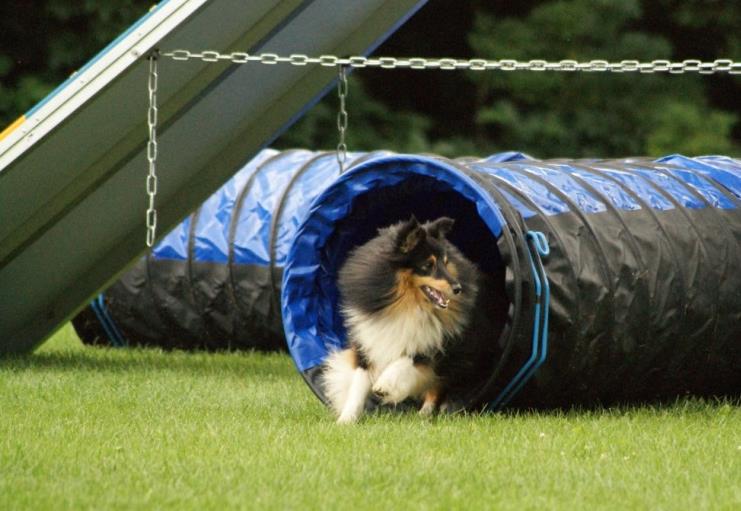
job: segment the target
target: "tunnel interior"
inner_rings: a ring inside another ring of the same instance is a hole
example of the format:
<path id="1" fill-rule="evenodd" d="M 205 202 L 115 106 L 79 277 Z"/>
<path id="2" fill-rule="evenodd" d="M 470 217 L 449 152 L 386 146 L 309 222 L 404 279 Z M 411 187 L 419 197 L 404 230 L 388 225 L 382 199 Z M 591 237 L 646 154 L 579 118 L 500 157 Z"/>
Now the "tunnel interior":
<path id="1" fill-rule="evenodd" d="M 319 255 L 314 283 L 318 291 L 314 297 L 316 316 L 315 330 L 307 332 L 309 338 L 303 340 L 323 343 L 322 348 L 327 352 L 345 345 L 347 336 L 340 310 L 337 275 L 351 250 L 374 237 L 379 229 L 414 216 L 421 222 L 445 216 L 455 219 L 455 224 L 447 238 L 486 275 L 486 292 L 501 294 L 508 305 L 505 288 L 505 264 L 499 248 L 498 239 L 501 232 L 501 224 L 494 226 L 498 233 L 493 232 L 491 215 L 488 222 L 482 217 L 481 190 L 475 190 L 451 181 L 455 179 L 455 174 L 423 174 L 397 169 L 400 175 L 386 183 L 377 182 L 352 196 L 343 208 L 337 208 L 332 200 L 319 204 L 319 208 L 325 207 L 334 212 L 341 211 L 331 224 L 330 231 L 318 249 Z M 465 386 L 478 389 L 489 379 L 497 361 L 495 353 L 501 353 L 501 335 L 508 317 L 505 309 L 491 312 L 500 316 L 495 327 L 486 338 L 487 346 L 471 346 L 464 353 L 477 361 L 477 374 L 468 374 Z"/>

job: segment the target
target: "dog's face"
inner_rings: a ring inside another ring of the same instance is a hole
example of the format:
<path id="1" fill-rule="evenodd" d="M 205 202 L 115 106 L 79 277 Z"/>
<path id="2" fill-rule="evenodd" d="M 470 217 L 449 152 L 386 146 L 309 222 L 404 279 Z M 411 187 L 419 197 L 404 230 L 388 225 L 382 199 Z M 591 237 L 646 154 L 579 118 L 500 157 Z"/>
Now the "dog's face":
<path id="1" fill-rule="evenodd" d="M 421 225 L 413 215 L 409 220 L 401 224 L 396 240 L 397 262 L 399 266 L 397 277 L 400 293 L 414 293 L 418 300 L 439 309 L 447 309 L 453 295 L 457 295 L 464 291 L 458 278 L 457 269 L 449 257 L 448 243 L 445 237 L 452 228 L 454 220 L 444 217 Z"/>

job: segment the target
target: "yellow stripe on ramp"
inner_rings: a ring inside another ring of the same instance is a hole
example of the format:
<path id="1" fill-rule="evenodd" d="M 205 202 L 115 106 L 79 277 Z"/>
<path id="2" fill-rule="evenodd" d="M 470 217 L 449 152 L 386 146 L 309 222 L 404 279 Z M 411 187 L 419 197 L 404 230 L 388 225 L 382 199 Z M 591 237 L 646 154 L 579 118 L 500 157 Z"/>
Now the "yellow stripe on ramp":
<path id="1" fill-rule="evenodd" d="M 25 115 L 22 115 L 12 123 L 5 128 L 0 134 L 0 142 L 6 137 L 26 120 Z"/>

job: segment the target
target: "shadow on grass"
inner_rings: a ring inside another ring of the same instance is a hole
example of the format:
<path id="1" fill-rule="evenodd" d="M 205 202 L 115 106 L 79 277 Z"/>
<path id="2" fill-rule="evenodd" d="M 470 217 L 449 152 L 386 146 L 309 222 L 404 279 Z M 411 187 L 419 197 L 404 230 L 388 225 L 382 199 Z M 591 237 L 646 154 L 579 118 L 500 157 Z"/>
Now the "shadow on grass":
<path id="1" fill-rule="evenodd" d="M 212 375 L 273 379 L 295 379 L 300 377 L 287 354 L 283 353 L 244 352 L 166 351 L 152 349 L 85 348 L 80 350 L 44 352 L 0 358 L 0 371 L 29 372 L 75 372 L 86 371 L 99 373 L 152 372 L 180 372 L 195 376 Z M 541 408 L 508 408 L 497 411 L 466 411 L 424 419 L 434 423 L 447 417 L 471 416 L 476 417 L 496 417 L 500 419 L 532 418 L 617 417 L 638 413 L 663 414 L 686 414 L 705 413 L 719 407 L 741 407 L 741 396 L 700 396 L 684 395 L 662 399 L 631 403 L 599 404 L 592 406 Z M 406 402 L 395 407 L 383 406 L 369 412 L 370 416 L 390 418 L 415 414 L 419 404 Z"/>
<path id="2" fill-rule="evenodd" d="M 580 405 L 553 407 L 509 407 L 498 410 L 485 409 L 473 410 L 460 410 L 450 413 L 442 413 L 420 419 L 432 423 L 458 417 L 474 417 L 478 418 L 495 417 L 499 419 L 523 419 L 542 418 L 546 419 L 601 418 L 615 418 L 639 414 L 662 415 L 666 414 L 677 415 L 688 415 L 714 413 L 716 409 L 723 408 L 727 411 L 741 407 L 741 396 L 736 395 L 718 396 L 700 396 L 687 394 L 679 396 L 669 396 L 652 400 L 606 404 L 595 403 L 591 406 Z M 395 406 L 385 405 L 371 405 L 367 411 L 369 416 L 392 418 L 411 415 L 415 415 L 421 405 L 408 401 Z"/>
<path id="3" fill-rule="evenodd" d="M 243 352 L 239 353 L 177 352 L 143 349 L 97 349 L 93 348 L 73 351 L 45 352 L 0 358 L 0 370 L 27 371 L 83 371 L 104 372 L 151 371 L 184 372 L 195 374 L 211 374 L 267 377 L 298 377 L 297 373 L 287 355 L 274 353 Z"/>
<path id="4" fill-rule="evenodd" d="M 589 405 L 566 406 L 547 408 L 509 408 L 495 412 L 509 418 L 516 418 L 534 416 L 554 418 L 593 417 L 616 417 L 648 412 L 653 414 L 674 413 L 684 414 L 705 413 L 710 409 L 721 407 L 741 407 L 741 396 L 731 395 L 698 395 L 684 394 L 667 396 L 632 402 L 619 402 L 606 404 L 596 403 Z"/>

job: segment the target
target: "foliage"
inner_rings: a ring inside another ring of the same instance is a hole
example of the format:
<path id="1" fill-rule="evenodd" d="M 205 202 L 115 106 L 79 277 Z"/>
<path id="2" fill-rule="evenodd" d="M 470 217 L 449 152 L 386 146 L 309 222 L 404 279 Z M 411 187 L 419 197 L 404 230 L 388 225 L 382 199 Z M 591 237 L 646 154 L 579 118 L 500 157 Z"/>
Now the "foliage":
<path id="1" fill-rule="evenodd" d="M 0 2 L 0 125 L 8 124 L 42 99 L 77 69 L 101 50 L 151 6 L 151 0 L 108 0 L 104 2 L 89 0 L 71 2 L 63 0 L 25 0 L 21 2 Z"/>
<path id="2" fill-rule="evenodd" d="M 483 154 L 516 148 L 542 157 L 657 155 L 678 152 L 692 155 L 712 153 L 739 154 L 741 79 L 725 76 L 576 73 L 450 73 L 385 71 L 383 80 L 375 72 L 362 70 L 363 97 L 349 100 L 349 108 L 356 121 L 350 125 L 351 147 L 366 149 L 364 142 L 386 142 L 382 147 L 408 152 L 414 147 L 445 155 Z M 546 2 L 480 4 L 472 10 L 468 37 L 470 57 L 531 59 L 630 60 L 739 57 L 740 6 L 729 2 L 650 2 L 607 0 L 561 0 Z M 443 9 L 442 4 L 433 2 L 377 52 L 424 54 L 430 40 L 447 37 L 434 22 L 434 9 Z M 399 114 L 422 122 L 410 123 L 415 135 L 401 130 L 394 136 L 384 136 L 377 123 L 384 118 L 399 127 Z M 332 147 L 337 136 L 331 118 L 327 118 L 322 129 L 315 130 L 314 147 Z M 321 101 L 318 112 L 310 112 L 296 130 L 305 130 L 307 124 L 317 128 L 317 118 L 335 111 L 336 99 Z M 375 122 L 366 122 L 364 115 L 367 105 L 373 105 Z M 419 52 L 393 43 L 394 38 L 418 46 Z M 466 19 L 450 19 L 450 23 L 465 25 Z M 456 16 L 447 9 L 445 16 Z"/>
<path id="3" fill-rule="evenodd" d="M 703 101 L 699 98 L 696 103 L 688 104 L 677 97 L 673 100 L 667 100 L 662 103 L 662 109 L 656 112 L 652 118 L 653 126 L 646 140 L 645 154 L 659 155 L 677 152 L 691 155 L 702 154 L 732 154 L 738 152 L 738 148 L 733 146 L 731 139 L 731 131 L 733 124 L 737 122 L 738 116 L 726 112 L 704 108 Z"/>
<path id="4" fill-rule="evenodd" d="M 383 103 L 370 97 L 366 91 L 363 82 L 351 77 L 348 81 L 348 92 L 349 110 L 347 140 L 348 147 L 357 151 L 370 151 L 388 147 L 390 141 L 394 141 L 394 147 L 397 151 L 408 152 L 418 152 L 428 150 L 430 143 L 426 135 L 430 121 L 423 115 L 410 111 L 394 111 L 387 108 Z M 338 136 L 336 115 L 339 103 L 335 92 L 315 106 L 305 118 L 281 137 L 275 147 L 280 148 L 297 147 L 312 148 L 330 148 L 336 145 Z"/>
<path id="5" fill-rule="evenodd" d="M 348 143 L 351 150 L 390 149 L 405 152 L 431 152 L 454 156 L 514 149 L 542 157 L 656 155 L 669 152 L 741 154 L 741 78 L 728 76 L 499 72 L 393 71 L 356 69 L 350 82 Z M 630 59 L 741 58 L 741 3 L 728 0 L 532 0 L 517 2 L 454 2 L 433 0 L 377 50 L 375 54 L 534 59 Z M 10 123 L 75 71 L 152 5 L 147 0 L 80 1 L 30 0 L 0 3 L 0 124 Z M 331 93 L 276 142 L 277 147 L 303 146 L 314 149 L 331 148 L 337 144 L 335 117 L 337 97 Z"/>
<path id="6" fill-rule="evenodd" d="M 642 154 L 657 155 L 666 152 L 685 152 L 689 154 L 732 151 L 730 127 L 739 120 L 735 114 L 721 112 L 708 106 L 704 94 L 703 77 L 696 75 L 681 76 L 589 73 L 480 73 L 472 76 L 478 85 L 479 105 L 476 122 L 484 128 L 485 142 L 493 141 L 493 149 L 536 146 L 540 156 L 618 156 Z M 541 4 L 532 10 L 527 17 L 499 19 L 491 15 L 480 15 L 469 40 L 478 55 L 488 58 L 511 58 L 528 60 L 535 57 L 551 60 L 567 59 L 582 60 L 600 59 L 615 61 L 635 59 L 643 61 L 673 58 L 672 44 L 665 37 L 635 29 L 643 14 L 638 0 L 563 0 Z"/>

